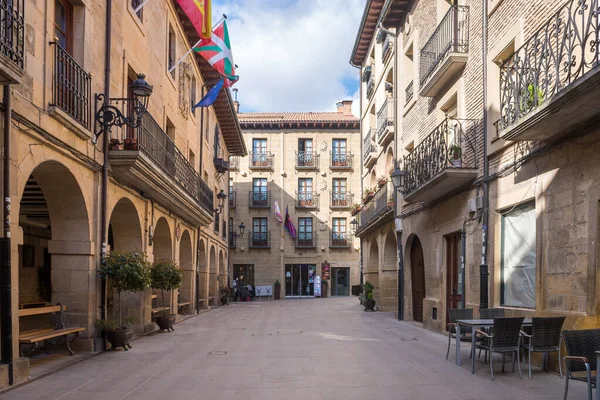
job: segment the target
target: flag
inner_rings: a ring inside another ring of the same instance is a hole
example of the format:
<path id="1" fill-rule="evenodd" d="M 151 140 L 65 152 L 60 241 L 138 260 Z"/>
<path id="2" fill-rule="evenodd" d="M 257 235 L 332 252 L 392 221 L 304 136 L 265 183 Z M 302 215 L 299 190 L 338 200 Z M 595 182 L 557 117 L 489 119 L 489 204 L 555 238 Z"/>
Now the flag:
<path id="1" fill-rule="evenodd" d="M 288 211 L 288 207 L 286 205 L 286 208 L 285 227 L 288 231 L 291 237 L 294 239 L 296 238 L 296 230 Z"/>
<path id="2" fill-rule="evenodd" d="M 192 111 L 198 107 L 207 107 L 211 105 L 215 102 L 222 87 L 224 83 L 224 79 L 222 77 L 208 92 L 202 99 L 199 103 L 192 107 Z"/>
<path id="3" fill-rule="evenodd" d="M 235 75 L 235 66 L 233 59 L 228 31 L 226 21 L 224 20 L 214 29 L 210 39 L 203 39 L 198 46 L 193 49 L 207 60 L 211 66 L 217 70 L 221 75 L 228 79 L 228 82 L 224 82 L 227 88 L 237 81 L 239 77 Z"/>
<path id="4" fill-rule="evenodd" d="M 274 204 L 274 214 L 279 223 L 282 223 L 283 221 L 282 215 L 281 212 L 278 202 L 279 201 L 275 201 Z"/>
<path id="5" fill-rule="evenodd" d="M 185 13 L 201 38 L 206 39 L 210 39 L 212 35 L 211 1 L 212 0 L 176 0 Z"/>

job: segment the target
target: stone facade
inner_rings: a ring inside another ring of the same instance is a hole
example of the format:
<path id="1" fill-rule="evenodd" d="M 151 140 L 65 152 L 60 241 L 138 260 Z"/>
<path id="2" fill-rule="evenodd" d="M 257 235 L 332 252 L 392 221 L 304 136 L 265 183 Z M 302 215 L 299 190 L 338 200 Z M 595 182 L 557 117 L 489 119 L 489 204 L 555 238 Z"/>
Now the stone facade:
<path id="1" fill-rule="evenodd" d="M 97 350 L 95 320 L 100 318 L 101 288 L 98 270 L 103 240 L 100 236 L 102 137 L 96 145 L 90 140 L 96 129 L 94 118 L 94 94 L 104 92 L 106 2 L 40 2 L 24 0 L 25 63 L 20 83 L 12 86 L 11 198 L 13 353 L 19 355 L 19 332 L 40 327 L 25 317 L 19 318 L 19 309 L 32 303 L 60 303 L 66 307 L 66 325 L 84 327 L 85 331 L 75 343 L 81 351 Z M 224 103 L 229 103 L 229 113 L 210 108 L 191 112 L 190 105 L 206 91 L 206 67 L 190 56 L 170 74 L 167 68 L 191 47 L 189 31 L 185 31 L 181 13 L 173 2 L 149 2 L 137 16 L 130 2 L 113 2 L 112 9 L 110 98 L 129 98 L 128 85 L 142 71 L 154 88 L 142 129 L 114 128 L 110 134 L 111 144 L 107 213 L 108 227 L 108 250 L 140 250 L 147 253 L 149 260 L 174 259 L 184 271 L 184 281 L 179 293 L 170 293 L 168 302 L 173 313 L 178 313 L 178 302 L 193 302 L 189 310 L 196 311 L 196 288 L 205 307 L 227 281 L 228 250 L 225 232 L 214 230 L 213 211 L 194 192 L 201 176 L 216 206 L 218 190 L 227 190 L 227 178 L 218 174 L 212 160 L 216 156 L 226 159 L 232 154 L 245 155 L 241 131 L 225 132 L 224 124 L 237 126 L 233 103 L 228 93 L 221 93 Z M 153 305 L 151 290 L 141 294 L 125 294 L 122 300 L 124 315 L 132 317 L 136 332 L 141 333 L 154 329 L 151 319 Z M 144 166 L 141 182 L 135 182 L 115 167 L 124 154 L 135 155 Z M 187 212 L 166 200 L 174 193 L 194 205 Z M 108 313 L 116 312 L 116 298 L 110 290 L 107 295 Z M 55 20 L 55 7 L 69 8 L 65 20 Z M 227 205 L 218 217 L 220 227 L 226 227 L 229 211 Z M 141 183 L 153 183 L 144 191 Z M 16 382 L 27 377 L 17 373 Z"/>
<path id="2" fill-rule="evenodd" d="M 245 224 L 245 232 L 242 238 L 231 238 L 230 261 L 235 278 L 244 275 L 244 280 L 257 285 L 274 285 L 275 281 L 281 282 L 281 296 L 305 296 L 314 294 L 309 274 L 323 276 L 322 264 L 330 264 L 329 295 L 348 295 L 351 285 L 359 285 L 359 244 L 351 232 L 351 212 L 353 203 L 358 201 L 360 184 L 358 160 L 359 137 L 358 120 L 350 115 L 350 101 L 340 103 L 338 113 L 243 113 L 239 116 L 250 157 L 234 161 L 239 166 L 230 176 L 231 193 L 235 193 L 235 208 L 231 209 L 231 226 L 239 233 L 240 222 Z M 298 233 L 298 240 L 292 239 L 283 225 L 276 220 L 273 207 L 276 200 L 279 204 L 283 219 L 287 209 Z M 339 150 L 334 141 L 344 141 L 343 150 Z M 265 228 L 258 227 L 264 217 Z M 260 230 L 268 232 L 268 239 Z M 269 243 L 260 243 L 266 238 Z"/>

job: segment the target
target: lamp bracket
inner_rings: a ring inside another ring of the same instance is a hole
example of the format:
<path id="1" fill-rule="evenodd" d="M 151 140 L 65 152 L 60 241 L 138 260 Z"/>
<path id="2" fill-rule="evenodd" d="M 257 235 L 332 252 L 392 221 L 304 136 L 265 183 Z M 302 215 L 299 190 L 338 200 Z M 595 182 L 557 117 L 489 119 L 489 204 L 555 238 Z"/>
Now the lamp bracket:
<path id="1" fill-rule="evenodd" d="M 103 93 L 97 93 L 95 96 L 95 104 L 96 108 L 95 119 L 96 124 L 92 141 L 93 145 L 97 143 L 99 137 L 102 133 L 109 132 L 113 126 L 119 127 L 126 125 L 132 128 L 136 128 L 141 125 L 142 117 L 146 110 L 142 107 L 136 104 L 131 111 L 132 115 L 126 116 L 117 105 L 122 105 L 127 107 L 136 100 L 131 99 L 115 98 L 111 99 L 107 102 Z"/>

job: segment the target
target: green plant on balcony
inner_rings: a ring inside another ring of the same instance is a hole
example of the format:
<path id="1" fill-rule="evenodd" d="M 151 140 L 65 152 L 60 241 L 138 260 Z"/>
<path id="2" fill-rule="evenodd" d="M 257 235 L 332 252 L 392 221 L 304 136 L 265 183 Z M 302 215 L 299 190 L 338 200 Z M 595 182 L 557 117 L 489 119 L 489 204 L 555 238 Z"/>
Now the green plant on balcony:
<path id="1" fill-rule="evenodd" d="M 521 113 L 526 114 L 530 110 L 539 105 L 543 103 L 545 97 L 544 93 L 538 86 L 533 83 L 529 83 L 527 87 L 527 92 L 523 97 L 521 101 L 520 108 Z"/>
<path id="2" fill-rule="evenodd" d="M 375 194 L 376 189 L 374 188 L 366 188 L 363 193 L 363 203 L 365 203 L 369 201 Z"/>
<path id="3" fill-rule="evenodd" d="M 462 149 L 458 144 L 454 143 L 449 147 L 448 152 L 448 157 L 451 164 L 455 167 L 461 167 L 462 165 Z"/>

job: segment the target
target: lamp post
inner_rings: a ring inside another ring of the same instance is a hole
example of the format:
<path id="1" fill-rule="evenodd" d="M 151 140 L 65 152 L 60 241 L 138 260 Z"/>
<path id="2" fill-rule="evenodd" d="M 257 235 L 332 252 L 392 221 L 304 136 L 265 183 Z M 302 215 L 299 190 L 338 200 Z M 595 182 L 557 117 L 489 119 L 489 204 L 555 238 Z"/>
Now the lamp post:
<path id="1" fill-rule="evenodd" d="M 363 272 L 362 255 L 361 258 L 359 262 L 359 283 L 361 288 L 362 288 L 364 279 L 363 278 Z M 350 223 L 350 227 L 352 235 L 354 235 L 358 229 L 359 223 L 355 217 Z M 362 249 L 361 251 L 361 256 L 362 254 Z"/>
<path id="2" fill-rule="evenodd" d="M 224 204 L 224 202 L 227 197 L 227 196 L 224 192 L 224 190 L 219 190 L 221 191 L 217 194 L 218 206 L 218 207 L 213 210 L 215 214 L 219 215 L 220 214 L 223 212 Z"/>
<path id="3" fill-rule="evenodd" d="M 398 251 L 398 270 L 397 274 L 398 286 L 398 312 L 397 316 L 398 320 L 404 320 L 404 271 L 403 258 L 402 235 L 403 232 L 402 227 L 402 219 L 398 216 L 395 217 Z M 405 178 L 406 172 L 401 170 L 399 167 L 396 167 L 390 176 L 394 187 L 394 212 L 396 212 L 398 199 L 397 192 L 403 188 L 405 183 Z"/>
<path id="4" fill-rule="evenodd" d="M 238 238 L 243 238 L 245 229 L 245 225 L 242 221 L 239 226 L 239 232 L 241 233 L 234 232 L 236 231 L 231 232 L 232 236 L 237 239 Z"/>

